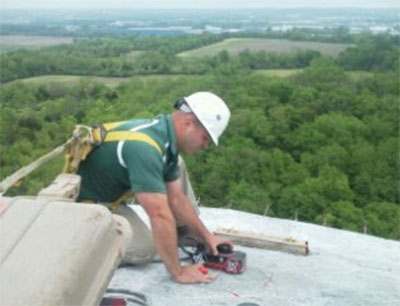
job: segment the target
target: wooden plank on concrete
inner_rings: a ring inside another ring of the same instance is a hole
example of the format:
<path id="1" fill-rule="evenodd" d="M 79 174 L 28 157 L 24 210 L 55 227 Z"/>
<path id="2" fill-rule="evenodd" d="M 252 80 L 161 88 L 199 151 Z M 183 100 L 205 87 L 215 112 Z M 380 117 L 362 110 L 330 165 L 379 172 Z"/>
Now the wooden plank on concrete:
<path id="1" fill-rule="evenodd" d="M 229 240 L 233 243 L 238 245 L 261 248 L 273 250 L 281 251 L 294 254 L 303 255 L 309 255 L 309 247 L 307 241 L 302 241 L 296 240 L 291 237 L 281 238 L 268 236 L 260 233 L 245 232 L 232 229 L 218 228 L 214 233 L 214 234 Z"/>

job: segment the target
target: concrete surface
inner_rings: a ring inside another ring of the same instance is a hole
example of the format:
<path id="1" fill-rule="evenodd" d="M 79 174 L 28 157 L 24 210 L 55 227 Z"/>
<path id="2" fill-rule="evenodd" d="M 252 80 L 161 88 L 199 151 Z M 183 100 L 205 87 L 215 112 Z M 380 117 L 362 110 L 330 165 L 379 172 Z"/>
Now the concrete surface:
<path id="1" fill-rule="evenodd" d="M 185 306 L 224 305 L 260 305 L 277 306 L 300 305 L 366 305 L 377 306 L 400 305 L 400 242 L 382 239 L 366 235 L 294 221 L 264 217 L 226 209 L 201 208 L 201 218 L 212 231 L 220 227 L 229 227 L 245 231 L 261 232 L 269 236 L 286 237 L 308 241 L 310 246 L 310 254 L 306 256 L 296 255 L 275 251 L 236 246 L 237 250 L 245 251 L 248 257 L 247 270 L 241 275 L 231 275 L 212 270 L 212 274 L 217 277 L 212 284 L 184 285 L 173 283 L 162 263 L 155 263 L 145 266 L 119 268 L 114 275 L 108 288 L 128 289 L 146 296 L 146 301 L 141 298 L 142 305 L 162 306 L 175 305 Z M 146 218 L 140 207 L 134 206 L 140 215 Z M 134 301 L 131 305 L 137 305 Z"/>

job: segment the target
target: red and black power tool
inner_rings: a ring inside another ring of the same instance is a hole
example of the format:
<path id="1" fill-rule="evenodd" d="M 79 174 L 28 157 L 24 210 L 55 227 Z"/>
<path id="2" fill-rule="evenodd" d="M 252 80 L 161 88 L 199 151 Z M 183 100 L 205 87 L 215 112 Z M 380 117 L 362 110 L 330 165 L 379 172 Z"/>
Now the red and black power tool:
<path id="1" fill-rule="evenodd" d="M 190 250 L 186 247 L 181 247 L 184 252 L 189 255 L 194 263 L 201 263 L 205 266 L 214 269 L 222 270 L 228 273 L 233 274 L 240 274 L 245 270 L 246 266 L 246 253 L 239 251 L 233 251 L 229 244 L 221 244 L 217 246 L 218 254 L 214 256 L 209 249 L 202 242 L 197 242 L 195 246 Z"/>

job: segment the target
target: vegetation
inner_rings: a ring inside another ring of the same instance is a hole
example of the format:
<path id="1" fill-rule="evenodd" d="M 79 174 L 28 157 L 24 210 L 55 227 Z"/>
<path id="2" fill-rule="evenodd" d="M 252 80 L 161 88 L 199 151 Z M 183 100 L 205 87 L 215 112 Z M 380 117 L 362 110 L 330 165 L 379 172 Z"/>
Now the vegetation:
<path id="1" fill-rule="evenodd" d="M 25 84 L 42 85 L 48 90 L 50 96 L 57 96 L 65 94 L 70 87 L 75 86 L 82 82 L 95 81 L 103 84 L 107 86 L 112 88 L 117 86 L 123 82 L 129 81 L 131 79 L 139 79 L 145 82 L 152 82 L 156 80 L 170 79 L 174 79 L 184 76 L 175 74 L 173 75 L 159 74 L 161 75 L 142 75 L 134 76 L 129 78 L 111 77 L 80 76 L 68 75 L 49 75 L 27 78 L 13 81 L 6 84 L 3 86 L 9 86 L 16 83 L 21 82 Z M 193 79 L 197 76 L 185 76 Z M 280 72 L 283 73 L 289 74 L 290 70 L 286 72 Z"/>
<path id="2" fill-rule="evenodd" d="M 42 47 L 47 46 L 65 44 L 72 43 L 74 38 L 60 37 L 55 37 L 49 36 L 45 37 L 41 36 L 36 36 L 14 35 L 0 35 L 1 47 L 1 53 L 15 51 L 21 49 L 38 49 Z"/>
<path id="3" fill-rule="evenodd" d="M 337 56 L 337 55 L 351 45 L 347 44 L 341 44 L 298 41 L 293 41 L 282 39 L 249 38 L 230 38 L 218 43 L 197 49 L 183 52 L 179 54 L 179 56 L 186 57 L 213 56 L 226 49 L 231 54 L 235 55 L 247 49 L 252 52 L 256 51 L 260 51 L 280 53 L 290 53 L 295 52 L 298 50 L 311 50 L 319 52 L 325 55 Z"/>
<path id="4" fill-rule="evenodd" d="M 196 36 L 191 35 L 171 37 L 162 36 L 142 37 L 110 37 L 83 39 L 75 39 L 72 44 L 42 48 L 38 51 L 21 50 L 1 55 L 1 62 L 2 70 L 0 79 L 2 83 L 22 78 L 52 74 L 65 75 L 90 75 L 102 77 L 127 77 L 137 75 L 160 74 L 202 74 L 210 72 L 220 63 L 228 62 L 242 69 L 291 69 L 307 67 L 311 61 L 326 53 L 331 54 L 339 52 L 346 45 L 326 44 L 311 42 L 307 48 L 307 42 L 290 42 L 286 40 L 275 40 L 273 49 L 270 44 L 272 40 L 254 39 L 249 39 L 254 44 L 245 49 L 243 43 L 249 40 L 237 39 L 224 40 L 228 34 L 220 35 L 203 34 Z M 375 37 L 363 36 L 352 39 L 358 41 L 358 45 L 347 49 L 340 53 L 336 61 L 342 67 L 349 70 L 382 71 L 392 70 L 399 65 L 398 37 L 392 37 L 387 34 Z M 203 46 L 208 46 L 206 54 L 216 55 L 209 57 L 183 57 L 177 55 L 189 50 L 193 53 L 204 53 Z M 234 53 L 230 53 L 222 47 L 226 46 Z M 220 45 L 215 43 L 225 41 Z M 300 48 L 289 53 L 294 48 Z"/>
<path id="5" fill-rule="evenodd" d="M 108 87 L 94 79 L 83 79 L 57 92 L 42 84 L 17 82 L 1 85 L 1 179 L 34 160 L 66 140 L 76 123 L 106 122 L 169 113 L 174 101 L 195 91 L 204 90 L 215 92 L 225 99 L 232 111 L 232 118 L 228 129 L 219 146 L 186 158 L 196 192 L 205 206 L 226 207 L 282 218 L 290 218 L 360 232 L 366 227 L 369 234 L 395 239 L 399 239 L 399 73 L 397 39 L 378 36 L 361 41 L 355 48 L 343 51 L 336 60 L 311 51 L 289 54 L 244 51 L 235 56 L 224 51 L 208 59 L 180 60 L 174 55 L 190 45 L 197 46 L 220 38 L 198 36 L 199 42 L 194 38 L 181 37 L 168 40 L 139 41 L 135 38 L 129 39 L 108 38 L 78 41 L 65 47 L 52 47 L 34 52 L 19 52 L 2 55 L 2 80 L 13 79 L 14 73 L 32 75 L 32 67 L 51 67 L 51 71 L 75 70 L 96 75 L 97 69 L 108 76 L 126 73 L 141 67 L 146 73 L 179 71 L 198 75 L 194 78 L 183 76 L 150 79 L 133 78 L 114 87 Z M 50 181 L 61 168 L 62 159 L 39 169 L 18 188 L 9 190 L 8 195 L 33 194 Z M 304 69 L 284 78 L 256 73 L 252 69 L 266 69 L 271 67 L 279 69 L 290 67 Z M 139 50 L 152 50 L 139 55 L 133 59 L 131 69 L 118 66 L 125 60 L 119 54 L 133 52 L 132 45 Z M 354 54 L 364 55 L 366 51 L 374 59 L 373 63 L 354 62 Z M 349 68 L 366 71 L 349 76 L 345 71 Z M 174 51 L 171 58 L 170 53 L 154 49 L 161 45 Z M 38 64 L 34 59 L 43 59 Z"/>

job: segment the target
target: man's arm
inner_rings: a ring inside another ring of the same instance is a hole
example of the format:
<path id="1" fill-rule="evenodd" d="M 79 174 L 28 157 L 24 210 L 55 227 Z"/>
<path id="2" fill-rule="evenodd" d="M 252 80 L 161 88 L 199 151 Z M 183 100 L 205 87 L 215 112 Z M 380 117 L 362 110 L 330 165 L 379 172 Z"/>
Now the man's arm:
<path id="1" fill-rule="evenodd" d="M 192 265 L 183 267 L 180 265 L 178 253 L 177 242 L 176 223 L 173 215 L 169 207 L 166 195 L 161 193 L 148 193 L 142 192 L 134 194 L 137 200 L 148 214 L 151 224 L 154 241 L 156 245 L 157 250 L 167 269 L 170 273 L 173 279 L 178 282 L 185 283 L 212 282 L 212 278 L 210 275 L 201 273 L 199 269 L 201 265 Z"/>
<path id="2" fill-rule="evenodd" d="M 210 247 L 213 254 L 218 254 L 217 245 L 224 243 L 229 243 L 233 249 L 231 242 L 224 240 L 212 234 L 206 227 L 200 219 L 193 208 L 188 199 L 183 192 L 181 184 L 179 180 L 175 180 L 177 181 L 170 182 L 166 184 L 168 193 L 168 200 L 173 214 L 177 218 L 187 226 L 196 235 L 202 238 L 208 245 Z"/>

